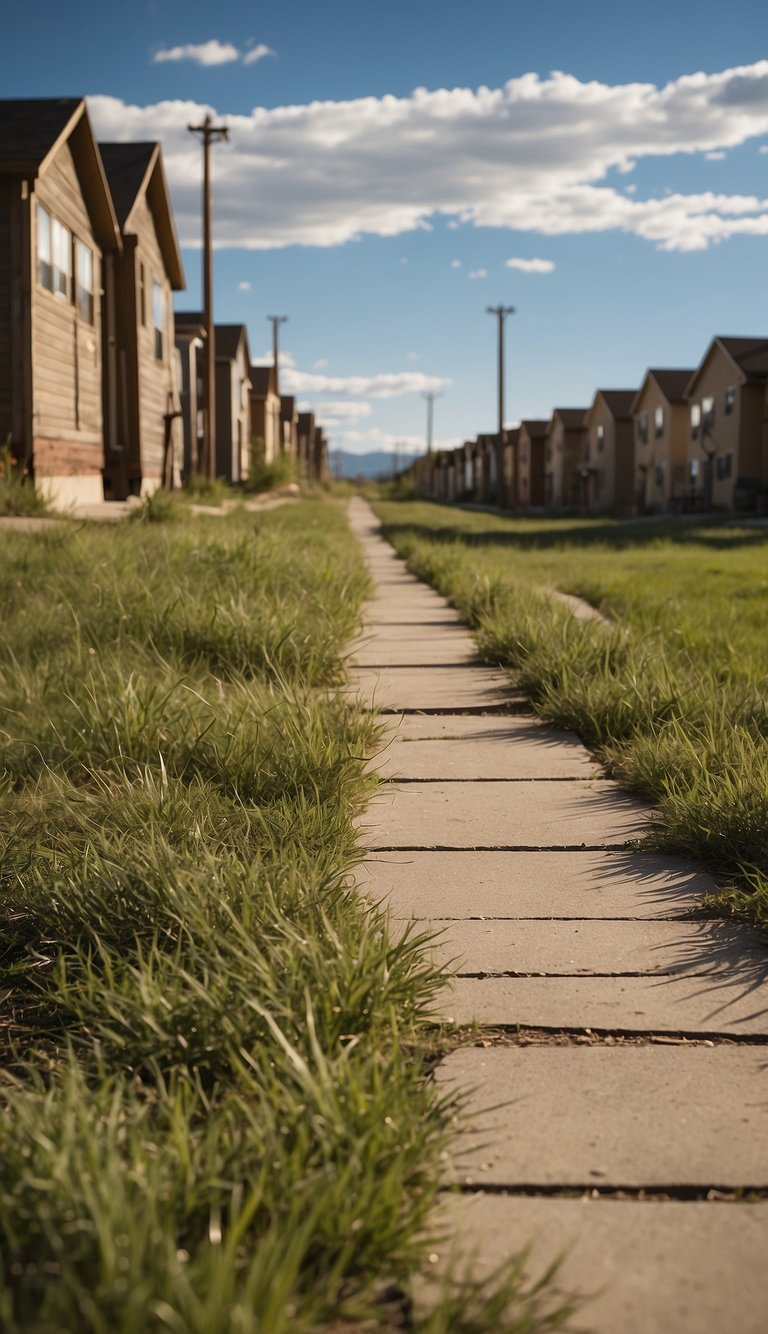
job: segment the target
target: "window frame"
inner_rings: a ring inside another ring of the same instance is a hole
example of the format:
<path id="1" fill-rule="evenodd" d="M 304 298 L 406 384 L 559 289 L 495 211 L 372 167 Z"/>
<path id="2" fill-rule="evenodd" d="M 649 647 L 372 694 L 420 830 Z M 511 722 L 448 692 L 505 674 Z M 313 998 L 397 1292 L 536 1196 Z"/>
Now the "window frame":
<path id="1" fill-rule="evenodd" d="M 76 236 L 74 242 L 75 257 L 74 268 L 74 300 L 79 317 L 92 326 L 95 322 L 95 284 L 96 266 L 94 250 Z M 81 267 L 80 262 L 82 257 L 88 257 L 90 272 L 90 285 L 81 280 Z"/>
<path id="2" fill-rule="evenodd" d="M 660 438 L 664 435 L 665 419 L 665 414 L 663 405 L 659 404 L 654 408 L 654 434 L 656 440 Z"/>
<path id="3" fill-rule="evenodd" d="M 167 313 L 166 295 L 161 283 L 153 277 L 152 282 L 152 317 L 154 336 L 154 353 L 156 361 L 162 361 L 164 357 Z"/>

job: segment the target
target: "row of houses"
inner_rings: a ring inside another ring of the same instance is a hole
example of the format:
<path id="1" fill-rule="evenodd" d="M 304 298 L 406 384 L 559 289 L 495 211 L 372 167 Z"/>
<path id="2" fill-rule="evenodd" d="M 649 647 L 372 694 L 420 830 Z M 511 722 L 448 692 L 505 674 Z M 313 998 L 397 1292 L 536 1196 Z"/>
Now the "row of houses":
<path id="1" fill-rule="evenodd" d="M 543 509 L 584 513 L 657 514 L 713 510 L 768 511 L 768 338 L 717 337 L 712 340 L 698 368 L 647 370 L 638 389 L 598 389 L 589 408 L 556 408 L 549 419 L 523 420 L 518 427 L 491 435 L 482 435 L 452 451 L 437 452 L 418 464 L 418 484 L 422 494 L 441 500 L 492 503 L 511 510 Z"/>
<path id="2" fill-rule="evenodd" d="M 199 469 L 203 411 L 201 361 L 204 336 L 201 314 L 173 314 L 173 295 L 184 290 L 185 277 L 160 146 L 156 143 L 96 143 L 83 98 L 0 100 L 0 443 L 9 439 L 13 454 L 45 495 L 60 504 L 117 499 L 179 484 Z M 217 474 L 233 482 L 246 481 L 254 463 L 289 453 L 310 476 L 322 478 L 327 470 L 327 443 L 312 414 L 298 414 L 293 399 L 280 397 L 276 367 L 251 366 L 246 328 L 223 324 L 215 327 L 217 400 L 215 432 Z"/>

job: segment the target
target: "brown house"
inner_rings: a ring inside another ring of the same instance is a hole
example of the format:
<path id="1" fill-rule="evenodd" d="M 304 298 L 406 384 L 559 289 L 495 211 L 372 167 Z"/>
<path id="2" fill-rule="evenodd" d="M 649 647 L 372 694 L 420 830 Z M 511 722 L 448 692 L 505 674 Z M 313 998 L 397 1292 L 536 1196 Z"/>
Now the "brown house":
<path id="1" fill-rule="evenodd" d="M 276 373 L 274 365 L 251 366 L 250 378 L 251 440 L 267 464 L 273 463 L 281 451 L 281 402 L 277 387 Z"/>
<path id="2" fill-rule="evenodd" d="M 579 471 L 585 449 L 587 408 L 555 408 L 550 421 L 545 443 L 545 468 L 544 485 L 545 505 L 557 509 L 575 509 L 579 506 L 580 492 Z"/>
<path id="3" fill-rule="evenodd" d="M 115 262 L 114 286 L 117 375 L 117 407 L 115 431 L 107 434 L 105 464 L 105 494 L 119 500 L 130 494 L 150 493 L 163 483 L 179 483 L 183 460 L 183 431 L 181 423 L 180 368 L 176 352 L 171 293 L 185 288 L 184 273 L 160 147 L 158 143 L 103 143 L 99 146 L 121 234 L 123 250 Z"/>
<path id="4" fill-rule="evenodd" d="M 329 470 L 328 443 L 322 427 L 315 425 L 313 448 L 313 479 L 319 482 L 324 482 L 328 480 Z"/>
<path id="5" fill-rule="evenodd" d="M 768 380 L 768 338 L 715 337 L 689 382 L 687 392 L 690 408 L 688 454 L 688 480 L 689 500 L 696 508 L 747 509 L 754 507 L 768 485 L 768 401 L 766 397 Z"/>
<path id="6" fill-rule="evenodd" d="M 313 449 L 314 445 L 315 423 L 314 414 L 310 412 L 302 412 L 297 415 L 297 453 L 301 474 L 309 480 L 312 480 L 312 470 L 314 462 L 314 456 Z"/>
<path id="7" fill-rule="evenodd" d="M 520 427 L 505 429 L 502 433 L 500 445 L 500 462 L 497 466 L 498 470 L 499 485 L 497 502 L 502 509 L 511 511 L 517 508 L 517 474 Z"/>
<path id="8" fill-rule="evenodd" d="M 282 395 L 280 400 L 281 404 L 280 416 L 281 422 L 281 444 L 282 452 L 295 460 L 298 456 L 298 416 L 295 398 L 291 396 Z"/>
<path id="9" fill-rule="evenodd" d="M 635 443 L 635 506 L 639 513 L 663 513 L 683 509 L 686 493 L 686 473 L 689 413 L 686 391 L 693 372 L 689 369 L 648 369 L 632 408 Z"/>
<path id="10" fill-rule="evenodd" d="M 518 440 L 517 503 L 519 508 L 543 507 L 545 503 L 545 453 L 549 422 L 541 419 L 530 419 L 521 421 Z"/>
<path id="11" fill-rule="evenodd" d="M 604 513 L 614 511 L 630 511 L 634 502 L 634 442 L 632 410 L 637 390 L 597 390 L 586 419 L 587 430 L 584 456 L 580 472 L 582 487 L 581 504 L 586 513 Z"/>
<path id="12" fill-rule="evenodd" d="M 104 438 L 115 439 L 117 409 L 115 388 L 114 331 L 109 324 L 104 332 L 110 355 L 104 364 L 102 324 L 111 304 L 114 260 L 123 246 L 101 159 L 82 98 L 0 101 L 0 439 L 11 437 L 14 454 L 27 467 L 42 491 L 57 503 L 103 500 Z"/>
<path id="13" fill-rule="evenodd" d="M 251 446 L 250 355 L 246 326 L 217 324 L 215 330 L 216 374 L 216 476 L 236 484 L 246 480 L 250 470 Z"/>

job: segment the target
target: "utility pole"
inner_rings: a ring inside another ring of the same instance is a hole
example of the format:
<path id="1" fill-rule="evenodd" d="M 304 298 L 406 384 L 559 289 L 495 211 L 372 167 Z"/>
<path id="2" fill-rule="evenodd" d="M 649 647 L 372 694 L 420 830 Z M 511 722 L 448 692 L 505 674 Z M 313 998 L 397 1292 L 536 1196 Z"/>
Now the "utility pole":
<path id="1" fill-rule="evenodd" d="M 200 136 L 203 148 L 203 321 L 206 337 L 203 351 L 204 377 L 203 457 L 200 461 L 202 475 L 211 480 L 215 474 L 215 341 L 213 315 L 213 300 L 211 190 L 210 148 L 212 143 L 228 139 L 229 133 L 227 126 L 214 126 L 208 113 L 202 125 L 187 127 L 190 132 Z"/>
<path id="2" fill-rule="evenodd" d="M 504 395 L 504 323 L 507 316 L 515 313 L 515 307 L 500 305 L 496 307 L 486 307 L 486 313 L 496 315 L 498 322 L 498 430 L 499 440 L 501 440 L 504 427 L 504 410 L 505 406 Z"/>
<path id="3" fill-rule="evenodd" d="M 432 454 L 433 446 L 434 401 L 443 395 L 433 391 L 424 391 L 422 397 L 427 401 L 427 419 L 426 442 L 426 451 L 428 456 Z"/>
<path id="4" fill-rule="evenodd" d="M 268 315 L 267 318 L 272 324 L 273 328 L 273 360 L 275 372 L 275 377 L 276 391 L 279 395 L 280 391 L 279 386 L 279 326 L 288 321 L 288 316 L 282 315 Z"/>

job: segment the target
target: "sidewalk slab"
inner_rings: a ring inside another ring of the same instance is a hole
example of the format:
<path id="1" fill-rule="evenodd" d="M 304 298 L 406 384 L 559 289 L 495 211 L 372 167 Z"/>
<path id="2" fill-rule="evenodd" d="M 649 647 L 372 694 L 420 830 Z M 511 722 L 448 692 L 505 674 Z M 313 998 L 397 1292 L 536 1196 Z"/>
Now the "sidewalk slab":
<path id="1" fill-rule="evenodd" d="M 700 976 L 768 980 L 768 947 L 764 938 L 735 924 L 718 921 L 678 922 L 656 921 L 568 921 L 450 920 L 430 918 L 427 929 L 440 934 L 429 950 L 437 964 L 450 967 L 457 975 L 598 976 L 629 974 Z"/>
<path id="2" fill-rule="evenodd" d="M 356 880 L 362 891 L 385 903 L 395 918 L 608 919 L 641 919 L 679 916 L 699 909 L 703 895 L 715 892 L 717 887 L 709 875 L 684 860 L 649 853 L 619 852 L 486 852 L 464 853 L 419 851 L 371 855 L 356 869 Z"/>
<path id="3" fill-rule="evenodd" d="M 483 667 L 392 667 L 383 669 L 351 667 L 349 674 L 351 688 L 362 696 L 371 706 L 387 711 L 445 709 L 496 709 L 527 704 L 522 696 L 513 690 L 505 674 Z"/>
<path id="4" fill-rule="evenodd" d="M 573 1325 L 594 1334 L 764 1334 L 768 1304 L 768 1269 L 764 1261 L 768 1242 L 768 1204 L 663 1201 L 530 1199 L 502 1195 L 466 1194 L 449 1199 L 437 1219 L 451 1239 L 435 1246 L 438 1272 L 461 1272 L 471 1256 L 473 1273 L 480 1279 L 533 1244 L 525 1267 L 532 1278 L 539 1278 L 556 1259 L 563 1261 L 555 1283 L 561 1292 L 581 1294 L 585 1302 Z M 429 1302 L 433 1286 L 425 1282 L 419 1304 Z"/>
<path id="5" fill-rule="evenodd" d="M 436 1073 L 441 1092 L 466 1091 L 451 1176 L 460 1185 L 476 1185 L 482 1189 L 561 1186 L 664 1190 L 686 1187 L 727 1190 L 768 1188 L 768 1100 L 765 1089 L 766 1052 L 759 1047 L 673 1047 L 655 1046 L 471 1048 L 448 1055 Z"/>
<path id="6" fill-rule="evenodd" d="M 538 1027 L 546 1029 L 592 1030 L 613 1033 L 681 1033 L 693 1036 L 746 1036 L 768 1040 L 768 990 L 758 988 L 762 979 L 720 976 L 710 977 L 556 977 L 455 979 L 439 997 L 439 1013 L 449 1022 L 462 1025 L 474 1022 L 491 1027 Z"/>
<path id="7" fill-rule="evenodd" d="M 512 784 L 501 781 L 403 784 L 393 783 L 378 791 L 361 820 L 365 830 L 364 844 L 371 848 L 432 848 L 596 847 L 621 845 L 642 837 L 648 828 L 649 810 L 610 781 L 522 781 Z"/>
<path id="8" fill-rule="evenodd" d="M 400 634 L 369 633 L 364 640 L 352 647 L 355 666 L 382 668 L 412 666 L 433 668 L 437 665 L 448 666 L 480 665 L 476 646 L 472 640 L 458 630 L 451 630 L 446 627 L 436 627 L 436 632 L 432 637 L 407 638 Z M 398 632 L 407 627 L 390 627 Z"/>
<path id="9" fill-rule="evenodd" d="M 594 779 L 602 777 L 602 771 L 591 755 L 571 733 L 561 742 L 556 734 L 527 719 L 491 719 L 503 725 L 489 729 L 482 718 L 461 718 L 468 725 L 460 738 L 423 739 L 409 736 L 403 725 L 396 732 L 387 750 L 377 757 L 376 769 L 384 777 L 401 777 L 405 779 L 478 781 L 528 779 Z M 425 732 L 424 719 L 417 719 Z"/>

